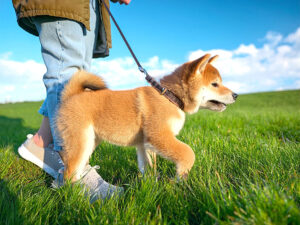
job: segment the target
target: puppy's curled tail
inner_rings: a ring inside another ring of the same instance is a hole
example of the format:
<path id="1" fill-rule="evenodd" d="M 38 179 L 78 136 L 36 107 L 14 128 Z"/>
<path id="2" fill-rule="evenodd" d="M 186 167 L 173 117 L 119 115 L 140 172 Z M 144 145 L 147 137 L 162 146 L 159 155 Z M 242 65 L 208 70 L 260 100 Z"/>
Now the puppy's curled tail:
<path id="1" fill-rule="evenodd" d="M 100 77 L 82 70 L 81 70 L 77 72 L 76 72 L 69 81 L 66 85 L 64 89 L 62 94 L 61 101 L 63 102 L 69 98 L 82 92 L 86 90 L 90 90 L 93 91 L 98 90 L 107 89 L 107 87 L 105 83 Z"/>

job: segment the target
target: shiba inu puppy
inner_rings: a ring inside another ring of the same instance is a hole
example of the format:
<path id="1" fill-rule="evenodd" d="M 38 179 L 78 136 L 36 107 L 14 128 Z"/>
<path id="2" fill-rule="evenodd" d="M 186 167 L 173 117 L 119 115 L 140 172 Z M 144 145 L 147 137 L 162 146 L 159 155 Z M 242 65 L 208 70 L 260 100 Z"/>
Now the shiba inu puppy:
<path id="1" fill-rule="evenodd" d="M 222 84 L 222 80 L 217 69 L 210 64 L 218 57 L 210 57 L 209 53 L 200 58 L 182 65 L 169 75 L 164 77 L 160 81 L 161 85 L 174 93 L 184 104 L 183 111 L 151 87 L 142 87 L 131 90 L 115 91 L 108 89 L 102 79 L 95 75 L 82 71 L 77 72 L 65 87 L 62 96 L 62 103 L 58 113 L 57 122 L 57 127 L 63 141 L 63 148 L 61 155 L 65 165 L 64 179 L 78 180 L 96 146 L 103 140 L 122 146 L 136 146 L 137 152 L 139 169 L 143 174 L 147 164 L 153 166 L 149 152 L 157 153 L 163 157 L 172 161 L 176 164 L 178 178 L 186 177 L 195 162 L 195 155 L 192 149 L 186 144 L 180 141 L 175 137 L 184 125 L 185 113 L 195 113 L 200 109 L 208 109 L 218 111 L 224 111 L 227 105 L 234 103 L 238 95 L 234 93 Z"/>

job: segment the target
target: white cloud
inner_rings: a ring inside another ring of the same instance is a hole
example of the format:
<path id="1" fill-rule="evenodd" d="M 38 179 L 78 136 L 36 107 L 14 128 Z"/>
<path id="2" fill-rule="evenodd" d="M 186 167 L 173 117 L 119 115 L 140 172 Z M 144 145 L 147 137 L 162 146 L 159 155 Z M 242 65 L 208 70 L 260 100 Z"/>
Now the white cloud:
<path id="1" fill-rule="evenodd" d="M 3 58 L 5 59 L 0 59 L 0 68 L 4 68 L 6 69 L 1 71 L 1 78 L 15 78 L 24 80 L 26 79 L 31 82 L 34 81 L 38 81 L 40 80 L 42 75 L 45 73 L 46 69 L 44 65 L 40 63 L 38 63 L 33 60 L 29 60 L 24 62 L 20 62 Z"/>
<path id="2" fill-rule="evenodd" d="M 225 86 L 232 90 L 233 90 L 238 93 L 242 93 L 249 92 L 249 88 L 245 83 L 236 81 L 226 81 L 224 82 L 223 82 Z"/>
<path id="3" fill-rule="evenodd" d="M 280 34 L 269 31 L 264 39 L 265 43 L 261 47 L 257 47 L 253 44 L 246 45 L 242 44 L 235 49 L 231 50 L 215 49 L 206 51 L 198 50 L 189 53 L 189 60 L 195 59 L 207 53 L 214 55 L 218 54 L 221 57 L 215 62 L 215 66 L 218 68 L 225 83 L 233 84 L 233 90 L 243 93 L 248 92 L 253 92 L 283 89 L 295 89 L 299 87 L 295 81 L 300 78 L 300 28 L 298 28 L 296 32 L 290 34 L 285 38 Z"/>
<path id="4" fill-rule="evenodd" d="M 44 86 L 42 81 L 42 77 L 46 70 L 45 66 L 32 60 L 21 62 L 15 61 L 10 59 L 12 52 L 0 54 L 0 66 L 1 70 L 0 79 L 0 103 L 6 102 L 10 102 L 32 100 L 41 100 L 45 97 L 45 93 Z"/>
<path id="5" fill-rule="evenodd" d="M 300 26 L 296 31 L 296 32 L 289 34 L 285 39 L 285 41 L 292 44 L 296 44 L 299 45 L 300 43 Z"/>
<path id="6" fill-rule="evenodd" d="M 8 92 L 11 92 L 15 90 L 15 86 L 13 85 L 3 85 L 1 89 L 0 90 L 0 94 L 4 94 Z"/>
<path id="7" fill-rule="evenodd" d="M 139 71 L 137 65 L 131 57 L 127 57 L 123 58 L 118 58 L 110 60 L 105 59 L 103 60 L 94 60 L 92 64 L 92 72 L 102 76 L 107 83 L 110 88 L 115 89 L 127 89 L 146 85 L 145 75 Z M 140 62 L 150 75 L 158 79 L 162 76 L 167 74 L 173 71 L 178 65 L 171 62 L 167 60 L 160 60 L 158 56 L 153 56 L 147 62 Z"/>
<path id="8" fill-rule="evenodd" d="M 238 49 L 234 51 L 234 54 L 239 55 L 245 54 L 246 55 L 257 56 L 258 51 L 254 44 L 251 44 L 247 46 L 248 45 L 241 44 Z"/>
<path id="9" fill-rule="evenodd" d="M 282 40 L 283 38 L 281 34 L 274 32 L 268 32 L 266 36 L 265 35 L 265 40 L 267 41 L 269 45 L 273 46 L 277 46 Z"/>
<path id="10" fill-rule="evenodd" d="M 188 54 L 188 60 L 192 60 L 202 56 L 207 53 L 220 56 L 214 64 L 219 70 L 225 84 L 234 91 L 238 93 L 243 93 L 274 90 L 296 89 L 300 87 L 300 26 L 296 31 L 286 36 L 273 32 L 268 32 L 263 39 L 264 43 L 259 47 L 253 44 L 241 44 L 235 49 L 230 50 L 220 49 L 213 49 L 205 51 L 201 49 L 193 51 Z M 0 79 L 0 102 L 13 101 L 36 100 L 42 100 L 45 96 L 45 89 L 42 81 L 42 77 L 46 70 L 44 65 L 31 60 L 24 62 L 10 60 L 12 53 L 10 52 L 0 54 L 0 66 L 1 70 Z M 93 60 L 91 70 L 104 78 L 112 89 L 126 89 L 146 85 L 145 77 L 138 69 L 132 57 L 126 57 L 122 58 Z M 153 56 L 146 61 L 141 63 L 147 70 L 149 74 L 158 79 L 162 76 L 172 72 L 179 64 L 172 62 L 167 59 L 162 59 L 157 56 Z"/>

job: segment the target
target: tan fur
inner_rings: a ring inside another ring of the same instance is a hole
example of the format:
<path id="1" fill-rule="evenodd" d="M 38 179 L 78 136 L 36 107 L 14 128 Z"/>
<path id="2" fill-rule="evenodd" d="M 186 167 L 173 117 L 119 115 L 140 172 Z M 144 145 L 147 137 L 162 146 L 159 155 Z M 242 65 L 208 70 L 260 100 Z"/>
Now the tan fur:
<path id="1" fill-rule="evenodd" d="M 62 97 L 62 102 L 74 95 L 78 94 L 86 90 L 95 90 L 106 89 L 106 85 L 103 80 L 96 76 L 85 71 L 81 70 L 77 72 L 77 76 L 73 76 L 69 83 L 68 84 L 68 88 L 65 88 Z"/>
<path id="2" fill-rule="evenodd" d="M 215 56 L 210 58 L 208 62 L 209 63 L 213 63 L 217 58 L 218 60 L 218 57 L 220 56 L 216 55 Z"/>
<path id="3" fill-rule="evenodd" d="M 155 154 L 148 153 L 152 151 L 174 162 L 177 168 L 177 175 L 185 178 L 194 164 L 195 156 L 193 150 L 186 144 L 180 141 L 175 137 L 183 126 L 185 118 L 183 111 L 151 87 L 142 87 L 131 90 L 121 91 L 114 91 L 107 89 L 101 78 L 83 71 L 77 72 L 66 86 L 62 96 L 63 101 L 58 114 L 57 125 L 63 141 L 62 157 L 66 167 L 65 174 L 66 179 L 78 180 L 80 176 L 82 165 L 87 163 L 93 149 L 87 149 L 98 145 L 103 140 L 122 146 L 137 146 L 139 169 L 143 172 L 147 164 L 152 164 L 150 155 L 155 159 Z M 231 91 L 221 84 L 221 78 L 217 70 L 209 62 L 210 56 L 208 54 L 196 60 L 183 64 L 171 74 L 161 79 L 161 84 L 176 94 L 184 103 L 184 112 L 193 113 L 197 112 L 199 108 L 206 108 L 221 111 L 226 107 L 222 103 L 229 104 L 234 102 Z M 219 88 L 211 87 L 211 82 L 218 82 Z M 94 131 L 94 135 L 87 137 L 87 133 Z M 220 104 L 215 104 L 209 100 L 220 101 Z M 87 87 L 91 91 L 85 91 Z"/>

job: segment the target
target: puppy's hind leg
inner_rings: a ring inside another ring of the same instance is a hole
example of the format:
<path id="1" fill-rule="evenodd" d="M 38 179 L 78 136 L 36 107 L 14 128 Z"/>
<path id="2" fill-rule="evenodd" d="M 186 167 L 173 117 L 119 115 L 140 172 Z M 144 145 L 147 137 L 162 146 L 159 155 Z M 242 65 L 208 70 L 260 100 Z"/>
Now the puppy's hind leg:
<path id="1" fill-rule="evenodd" d="M 151 148 L 147 148 L 145 145 L 146 152 L 145 150 L 146 154 L 146 158 L 149 165 L 154 171 L 155 176 L 157 172 L 156 159 L 156 154 L 155 150 L 156 151 L 153 147 L 153 145 Z"/>
<path id="2" fill-rule="evenodd" d="M 71 130 L 69 134 L 67 134 L 69 138 L 65 138 L 64 144 L 65 148 L 62 152 L 62 157 L 65 164 L 65 170 L 64 179 L 71 179 L 72 183 L 80 179 L 83 172 L 85 168 L 88 163 L 90 157 L 93 152 L 95 145 L 95 134 L 92 124 L 83 129 L 82 132 L 75 131 L 73 134 Z"/>
<path id="3" fill-rule="evenodd" d="M 143 145 L 142 144 L 137 146 L 136 147 L 137 155 L 138 167 L 140 172 L 144 175 L 147 163 L 147 157 L 145 149 Z"/>
<path id="4" fill-rule="evenodd" d="M 150 146 L 144 146 L 143 144 L 136 146 L 137 150 L 138 167 L 140 171 L 144 176 L 144 174 L 146 169 L 148 165 L 152 168 L 154 168 L 154 172 L 156 173 L 156 153 L 152 150 L 154 149 L 148 148 Z"/>

